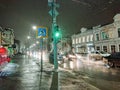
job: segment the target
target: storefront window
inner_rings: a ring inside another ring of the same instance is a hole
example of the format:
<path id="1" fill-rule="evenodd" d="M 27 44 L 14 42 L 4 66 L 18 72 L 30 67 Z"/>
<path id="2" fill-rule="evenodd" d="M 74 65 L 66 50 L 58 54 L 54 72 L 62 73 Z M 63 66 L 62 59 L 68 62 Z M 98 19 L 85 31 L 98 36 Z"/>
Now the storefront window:
<path id="1" fill-rule="evenodd" d="M 111 45 L 111 52 L 113 53 L 117 52 L 115 50 L 115 45 Z"/>
<path id="2" fill-rule="evenodd" d="M 96 49 L 97 50 L 99 51 L 100 50 L 100 46 L 97 46 Z"/>
<path id="3" fill-rule="evenodd" d="M 107 52 L 107 46 L 103 46 L 103 51 Z"/>

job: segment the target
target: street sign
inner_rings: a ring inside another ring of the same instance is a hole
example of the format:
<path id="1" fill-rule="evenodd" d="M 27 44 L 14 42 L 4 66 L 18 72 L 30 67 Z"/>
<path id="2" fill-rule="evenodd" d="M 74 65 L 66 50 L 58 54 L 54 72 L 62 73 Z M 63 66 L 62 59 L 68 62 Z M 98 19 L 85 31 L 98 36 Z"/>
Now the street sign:
<path id="1" fill-rule="evenodd" d="M 48 0 L 48 6 L 52 6 L 53 2 L 53 0 Z"/>
<path id="2" fill-rule="evenodd" d="M 48 36 L 48 29 L 45 27 L 37 27 L 36 33 L 36 37 L 39 38 L 47 38 Z"/>
<path id="3" fill-rule="evenodd" d="M 56 2 L 56 0 L 48 0 L 48 3 Z"/>
<path id="4" fill-rule="evenodd" d="M 55 15 L 56 16 L 60 15 L 59 14 L 57 10 L 52 11 L 51 9 L 49 12 L 49 13 L 51 16 Z"/>

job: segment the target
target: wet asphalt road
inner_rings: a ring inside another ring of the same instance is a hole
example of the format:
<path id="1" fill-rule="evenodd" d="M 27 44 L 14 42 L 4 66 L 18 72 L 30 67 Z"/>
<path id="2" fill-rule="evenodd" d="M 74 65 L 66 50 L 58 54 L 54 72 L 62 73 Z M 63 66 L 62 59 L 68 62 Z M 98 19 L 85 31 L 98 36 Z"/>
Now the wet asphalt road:
<path id="1" fill-rule="evenodd" d="M 13 58 L 14 62 L 20 66 L 17 71 L 18 72 L 8 77 L 4 77 L 0 78 L 0 90 L 56 90 L 58 89 L 53 89 L 55 85 L 55 84 L 58 85 L 58 83 L 55 83 L 56 78 L 51 78 L 51 80 L 48 79 L 52 76 L 52 73 L 50 72 L 42 73 L 41 75 L 40 70 L 40 66 L 36 64 L 36 59 L 34 59 L 24 55 L 23 56 L 19 55 Z M 76 77 L 81 76 L 87 82 L 93 85 L 101 90 L 119 90 L 120 88 L 120 68 L 109 68 L 109 69 L 106 67 L 104 65 L 101 61 L 95 61 L 87 60 L 84 58 L 80 58 L 82 59 L 77 60 L 74 62 L 70 61 L 69 63 L 66 63 L 63 65 L 65 69 L 66 67 L 64 66 L 68 66 L 70 67 L 66 69 L 69 69 L 73 71 L 74 74 L 75 72 Z M 53 74 L 53 76 L 57 75 L 58 74 Z M 44 80 L 42 79 L 40 78 L 44 78 Z M 47 83 L 45 82 L 43 81 L 47 81 Z M 43 87 L 44 85 L 44 89 Z M 43 77 L 44 76 L 46 77 Z"/>
<path id="2" fill-rule="evenodd" d="M 84 76 L 84 80 L 85 80 L 95 86 L 101 89 L 102 90 L 119 90 L 120 86 L 120 69 L 118 68 L 114 69 L 116 68 L 111 68 L 109 69 L 107 68 L 103 65 L 99 65 L 95 64 L 96 63 L 98 62 L 95 62 L 94 64 L 90 65 L 90 64 L 85 67 L 86 66 L 80 68 L 83 68 L 83 70 L 79 70 L 79 74 L 81 71 Z"/>
<path id="3" fill-rule="evenodd" d="M 87 58 L 81 58 L 75 61 L 76 62 L 71 61 L 70 60 L 69 65 L 64 65 L 65 68 L 67 66 L 68 69 L 73 70 L 73 72 L 74 72 L 76 76 L 82 76 L 85 81 L 100 89 L 101 90 L 120 90 L 120 67 L 116 68 L 107 68 L 101 60 L 96 61 L 90 60 Z"/>
<path id="4" fill-rule="evenodd" d="M 9 76 L 5 77 L 1 77 L 0 80 L 0 90 L 50 90 L 51 85 L 52 81 L 51 79 L 50 81 L 52 74 L 52 72 L 51 71 L 47 71 L 43 73 L 43 71 L 41 74 L 41 70 L 40 67 L 37 63 L 37 60 L 39 59 L 34 59 L 24 55 L 18 55 L 13 58 L 13 63 L 15 63 L 19 65 L 19 68 L 18 68 L 16 73 L 12 74 Z"/>

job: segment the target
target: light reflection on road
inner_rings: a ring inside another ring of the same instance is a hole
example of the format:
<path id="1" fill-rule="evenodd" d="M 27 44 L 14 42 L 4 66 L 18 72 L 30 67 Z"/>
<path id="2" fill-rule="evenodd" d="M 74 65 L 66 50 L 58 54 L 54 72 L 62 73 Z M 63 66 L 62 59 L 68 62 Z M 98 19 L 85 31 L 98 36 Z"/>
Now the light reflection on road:
<path id="1" fill-rule="evenodd" d="M 102 61 L 102 60 L 95 61 L 93 60 L 89 60 L 89 58 L 84 59 L 86 58 L 85 57 L 81 58 L 83 57 L 79 58 L 78 60 L 74 61 L 66 61 L 64 64 L 64 68 L 72 70 L 76 73 L 79 73 L 77 74 L 82 75 L 85 80 L 90 83 L 94 85 L 102 90 L 118 90 L 119 87 L 120 89 L 120 68 L 107 68 Z M 73 66 L 77 65 L 76 66 L 76 67 Z"/>

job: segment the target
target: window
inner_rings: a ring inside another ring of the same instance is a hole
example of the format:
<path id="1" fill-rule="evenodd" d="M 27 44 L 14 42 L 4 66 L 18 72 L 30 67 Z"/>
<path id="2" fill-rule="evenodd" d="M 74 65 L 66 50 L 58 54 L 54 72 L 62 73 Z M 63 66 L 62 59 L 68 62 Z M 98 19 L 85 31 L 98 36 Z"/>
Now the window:
<path id="1" fill-rule="evenodd" d="M 81 38 L 79 38 L 79 43 L 81 43 Z"/>
<path id="2" fill-rule="evenodd" d="M 120 37 L 120 28 L 118 28 L 118 37 Z"/>
<path id="3" fill-rule="evenodd" d="M 102 32 L 102 39 L 108 39 L 108 34 L 106 32 Z"/>
<path id="4" fill-rule="evenodd" d="M 115 45 L 111 45 L 111 51 L 112 53 L 116 52 L 115 49 Z"/>
<path id="5" fill-rule="evenodd" d="M 89 36 L 87 36 L 87 40 L 85 41 L 89 42 Z"/>
<path id="6" fill-rule="evenodd" d="M 83 42 L 85 42 L 85 37 L 83 37 Z"/>
<path id="7" fill-rule="evenodd" d="M 90 35 L 90 41 L 93 41 L 93 35 Z"/>
<path id="8" fill-rule="evenodd" d="M 120 51 L 120 44 L 119 46 L 119 53 Z"/>
<path id="9" fill-rule="evenodd" d="M 103 46 L 103 51 L 107 52 L 107 46 Z"/>
<path id="10" fill-rule="evenodd" d="M 99 41 L 99 34 L 96 34 L 96 41 Z"/>
<path id="11" fill-rule="evenodd" d="M 109 38 L 113 38 L 114 36 L 113 35 L 113 31 L 109 31 Z"/>
<path id="12" fill-rule="evenodd" d="M 100 50 L 100 46 L 97 46 L 96 49 L 97 50 L 99 51 Z"/>
<path id="13" fill-rule="evenodd" d="M 78 43 L 78 39 L 76 37 L 76 45 Z"/>
<path id="14" fill-rule="evenodd" d="M 73 39 L 72 42 L 72 44 L 75 44 L 75 39 Z"/>

